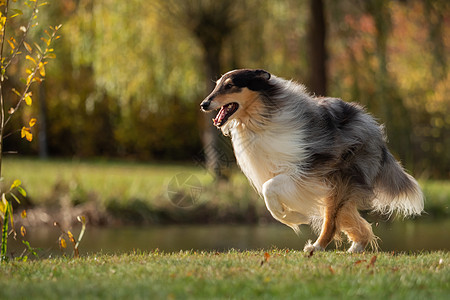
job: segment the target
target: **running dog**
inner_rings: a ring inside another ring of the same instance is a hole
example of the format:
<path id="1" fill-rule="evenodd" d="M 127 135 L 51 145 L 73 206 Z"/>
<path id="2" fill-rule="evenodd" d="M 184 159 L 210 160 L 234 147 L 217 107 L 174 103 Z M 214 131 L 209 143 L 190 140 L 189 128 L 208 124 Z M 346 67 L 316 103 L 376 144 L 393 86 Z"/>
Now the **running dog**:
<path id="1" fill-rule="evenodd" d="M 214 125 L 231 138 L 238 165 L 264 200 L 267 208 L 275 219 L 289 226 L 298 234 L 300 224 L 310 224 L 320 235 L 314 244 L 308 242 L 304 249 L 305 252 L 324 250 L 334 238 L 339 240 L 340 232 L 344 232 L 352 243 L 347 252 L 362 252 L 369 243 L 376 248 L 376 238 L 369 223 L 359 215 L 358 210 L 370 210 L 391 215 L 395 209 L 407 216 L 420 214 L 423 210 L 423 194 L 416 180 L 406 173 L 387 148 L 383 127 L 358 104 L 348 103 L 336 98 L 324 98 L 311 96 L 302 85 L 275 76 L 264 70 L 241 69 L 228 72 L 217 81 L 214 89 L 201 104 L 202 111 L 220 110 L 213 120 Z"/>

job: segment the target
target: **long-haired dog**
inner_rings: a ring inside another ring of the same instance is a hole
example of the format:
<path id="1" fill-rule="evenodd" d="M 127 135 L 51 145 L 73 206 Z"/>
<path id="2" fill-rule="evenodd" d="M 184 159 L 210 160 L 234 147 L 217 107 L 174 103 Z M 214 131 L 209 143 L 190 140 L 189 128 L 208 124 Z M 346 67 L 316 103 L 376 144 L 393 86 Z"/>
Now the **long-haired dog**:
<path id="1" fill-rule="evenodd" d="M 308 94 L 304 86 L 272 75 L 264 70 L 241 69 L 228 72 L 217 81 L 214 89 L 201 104 L 202 111 L 210 111 L 220 109 L 213 122 L 226 135 L 230 135 L 238 164 L 258 193 L 263 196 L 267 208 L 275 219 L 289 226 L 298 234 L 300 224 L 311 224 L 320 234 L 316 242 L 305 246 L 304 251 L 324 250 L 333 238 L 339 239 L 340 231 L 344 232 L 352 243 L 349 252 L 362 252 L 368 244 L 376 245 L 376 238 L 369 223 L 359 215 L 358 210 L 370 210 L 390 214 L 396 209 L 405 215 L 421 214 L 423 208 L 423 194 L 416 180 L 406 173 L 388 150 L 382 127 L 361 106 L 334 98 L 317 98 Z"/>

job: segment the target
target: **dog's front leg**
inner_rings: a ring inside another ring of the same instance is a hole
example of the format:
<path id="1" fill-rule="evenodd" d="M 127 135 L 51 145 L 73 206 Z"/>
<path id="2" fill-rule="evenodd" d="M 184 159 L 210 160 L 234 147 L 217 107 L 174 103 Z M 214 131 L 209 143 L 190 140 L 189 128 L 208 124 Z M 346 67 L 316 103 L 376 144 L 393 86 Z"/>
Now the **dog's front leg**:
<path id="1" fill-rule="evenodd" d="M 290 204 L 294 201 L 298 201 L 297 196 L 297 191 L 295 183 L 291 177 L 287 175 L 282 174 L 274 177 L 263 184 L 262 191 L 266 206 L 269 211 L 275 219 L 289 226 L 294 229 L 294 231 L 298 232 L 298 225 L 308 223 L 309 221 L 307 217 L 299 212 L 290 209 Z"/>

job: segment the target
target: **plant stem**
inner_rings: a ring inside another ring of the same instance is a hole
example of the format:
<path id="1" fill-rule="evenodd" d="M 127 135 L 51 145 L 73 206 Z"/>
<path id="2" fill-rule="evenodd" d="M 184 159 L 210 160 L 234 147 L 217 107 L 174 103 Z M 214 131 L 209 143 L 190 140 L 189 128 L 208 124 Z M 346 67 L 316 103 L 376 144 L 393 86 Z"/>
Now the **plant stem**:
<path id="1" fill-rule="evenodd" d="M 0 182 L 2 177 L 2 168 L 3 138 L 5 121 L 4 102 L 3 92 L 4 74 L 6 70 L 2 64 L 0 70 L 1 74 L 0 75 Z M 3 55 L 5 39 L 6 31 L 7 13 L 8 15 L 9 0 L 6 0 L 4 15 L 5 19 L 5 23 L 2 28 L 2 39 L 0 47 L 0 61 L 3 65 Z M 2 244 L 2 254 L 3 252 L 3 242 Z"/>
<path id="2" fill-rule="evenodd" d="M 2 238 L 1 245 L 0 262 L 3 262 L 7 260 L 6 254 L 7 250 L 8 229 L 9 209 L 9 207 L 7 206 L 12 205 L 8 202 L 7 202 L 5 211 L 2 229 Z"/>

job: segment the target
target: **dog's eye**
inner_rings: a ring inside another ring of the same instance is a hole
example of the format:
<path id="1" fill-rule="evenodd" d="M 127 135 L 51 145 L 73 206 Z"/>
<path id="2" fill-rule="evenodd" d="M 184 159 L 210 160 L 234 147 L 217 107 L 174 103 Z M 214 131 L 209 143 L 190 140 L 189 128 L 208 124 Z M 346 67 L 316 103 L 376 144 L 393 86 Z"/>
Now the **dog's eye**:
<path id="1" fill-rule="evenodd" d="M 227 90 L 232 88 L 232 84 L 230 83 L 227 84 L 223 87 Z"/>

